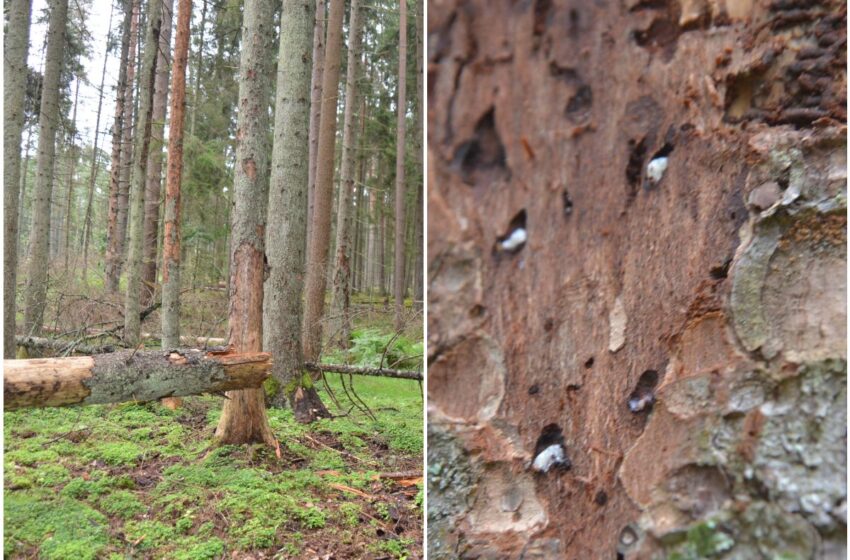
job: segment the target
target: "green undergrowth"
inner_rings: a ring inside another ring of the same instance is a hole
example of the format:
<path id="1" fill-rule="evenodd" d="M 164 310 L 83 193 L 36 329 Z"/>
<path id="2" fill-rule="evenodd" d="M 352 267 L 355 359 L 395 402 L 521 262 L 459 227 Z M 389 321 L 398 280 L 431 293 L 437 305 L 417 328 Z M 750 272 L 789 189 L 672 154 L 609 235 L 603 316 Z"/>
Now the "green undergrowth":
<path id="1" fill-rule="evenodd" d="M 310 558 L 327 554 L 342 558 L 404 558 L 422 553 L 422 485 L 405 488 L 377 473 L 422 470 L 423 402 L 417 382 L 379 378 L 357 378 L 343 387 L 337 375 L 317 384 L 324 401 L 335 414 L 347 416 L 321 420 L 309 426 L 296 423 L 289 409 L 269 409 L 269 420 L 280 443 L 281 458 L 267 445 L 214 446 L 211 438 L 220 413 L 221 397 L 208 396 L 185 398 L 183 407 L 173 412 L 156 403 L 25 410 L 5 413 L 5 525 L 5 558 L 80 559 L 109 559 L 142 558 L 192 560 L 239 557 Z M 363 400 L 375 420 L 353 404 Z M 328 385 L 340 404 L 338 409 L 328 391 Z"/>

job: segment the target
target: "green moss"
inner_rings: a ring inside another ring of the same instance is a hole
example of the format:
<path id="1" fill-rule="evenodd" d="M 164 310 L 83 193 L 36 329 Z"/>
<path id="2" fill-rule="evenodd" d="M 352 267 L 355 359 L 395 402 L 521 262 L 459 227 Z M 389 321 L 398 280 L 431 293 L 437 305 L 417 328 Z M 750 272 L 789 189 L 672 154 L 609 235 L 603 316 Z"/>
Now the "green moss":
<path id="1" fill-rule="evenodd" d="M 174 560 L 213 560 L 223 557 L 226 549 L 225 544 L 220 538 L 212 538 L 203 540 L 195 539 L 188 539 L 181 541 L 181 545 L 176 552 L 174 556 Z"/>
<path id="2" fill-rule="evenodd" d="M 128 521 L 124 526 L 124 531 L 127 541 L 137 543 L 137 548 L 142 549 L 147 549 L 154 548 L 169 544 L 176 538 L 176 532 L 174 527 L 155 520 L 144 520 L 142 521 Z"/>
<path id="3" fill-rule="evenodd" d="M 4 516 L 5 526 L 4 535 L 5 555 L 14 556 L 16 551 L 22 551 L 30 547 L 37 547 L 40 557 L 46 560 L 95 559 L 106 546 L 108 535 L 108 520 L 100 513 L 84 504 L 64 497 L 54 498 L 48 493 L 40 492 L 36 493 L 17 492 L 6 494 L 4 501 Z"/>
<path id="4" fill-rule="evenodd" d="M 147 510 L 146 506 L 140 502 L 134 494 L 125 490 L 119 490 L 102 498 L 99 503 L 101 510 L 109 514 L 114 515 L 123 519 L 129 519 Z"/>
<path id="5" fill-rule="evenodd" d="M 92 460 L 103 460 L 106 464 L 115 466 L 134 464 L 144 452 L 138 444 L 126 441 L 120 442 L 106 442 L 98 444 L 92 449 L 86 451 L 84 455 Z"/>

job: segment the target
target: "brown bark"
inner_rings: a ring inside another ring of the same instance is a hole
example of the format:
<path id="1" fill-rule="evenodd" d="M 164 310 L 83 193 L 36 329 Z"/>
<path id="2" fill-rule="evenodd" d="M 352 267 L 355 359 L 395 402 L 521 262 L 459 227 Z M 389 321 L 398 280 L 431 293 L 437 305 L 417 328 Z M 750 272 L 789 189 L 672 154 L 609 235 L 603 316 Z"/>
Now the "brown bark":
<path id="1" fill-rule="evenodd" d="M 333 179 L 334 175 L 334 154 L 336 141 L 337 91 L 339 82 L 344 0 L 330 0 L 330 6 L 323 76 L 323 89 L 314 203 L 312 237 L 309 248 L 306 285 L 304 329 L 304 352 L 306 361 L 317 361 L 321 352 L 322 338 L 322 321 L 324 313 L 326 282 L 330 236 Z"/>
<path id="2" fill-rule="evenodd" d="M 172 89 L 164 218 L 163 251 L 162 331 L 163 335 L 163 347 L 179 345 L 180 269 L 181 246 L 180 242 L 181 190 L 183 159 L 183 138 L 185 119 L 186 68 L 188 59 L 192 0 L 178 0 L 179 11 L 178 15 L 174 57 L 174 71 L 172 79 Z"/>
<path id="3" fill-rule="evenodd" d="M 265 264 L 264 244 L 268 181 L 269 146 L 266 140 L 269 128 L 268 104 L 271 86 L 271 63 L 273 51 L 273 8 L 271 0 L 247 0 L 244 9 L 240 66 L 239 103 L 237 129 L 236 165 L 234 181 L 234 206 L 231 219 L 232 226 L 230 262 L 230 305 L 228 317 L 230 346 L 237 352 L 256 352 L 262 348 L 263 287 Z M 264 442 L 275 447 L 276 442 L 268 422 L 263 390 L 229 391 L 216 432 L 216 439 L 225 444 Z"/>
<path id="4" fill-rule="evenodd" d="M 788 10 L 795 3 L 497 2 L 448 1 L 428 11 L 430 38 L 428 99 L 429 419 L 429 558 L 844 558 L 846 553 L 846 146 L 845 3 L 823 2 L 814 10 Z M 544 471 L 540 450 L 554 445 L 567 459 Z"/>
<path id="5" fill-rule="evenodd" d="M 310 245 L 312 234 L 312 220 L 314 205 L 316 166 L 318 150 L 320 119 L 322 103 L 322 88 L 325 51 L 326 0 L 317 0 L 314 27 L 311 85 L 311 103 L 310 110 L 308 188 L 307 254 L 310 254 Z"/>
<path id="6" fill-rule="evenodd" d="M 395 225 L 394 291 L 395 305 L 395 318 L 394 323 L 396 331 L 402 331 L 404 324 L 404 305 L 405 285 L 404 281 L 405 245 L 405 141 L 407 101 L 406 94 L 407 31 L 407 0 L 400 0 L 398 72 L 397 129 L 396 154 Z"/>
<path id="7" fill-rule="evenodd" d="M 147 306 L 156 292 L 157 274 L 157 242 L 159 227 L 159 220 L 162 174 L 164 122 L 165 123 L 171 65 L 171 35 L 173 4 L 174 0 L 162 0 L 162 18 L 156 67 L 156 73 L 151 121 L 151 138 L 146 173 L 144 214 L 142 279 L 141 302 L 142 307 Z"/>
<path id="8" fill-rule="evenodd" d="M 20 360 L 4 360 L 4 410 L 32 407 L 50 407 L 77 404 L 103 404 L 129 401 L 146 402 L 170 396 L 183 396 L 259 387 L 268 375 L 272 365 L 269 353 L 207 354 L 199 350 L 183 349 L 171 351 L 125 351 L 93 356 Z"/>

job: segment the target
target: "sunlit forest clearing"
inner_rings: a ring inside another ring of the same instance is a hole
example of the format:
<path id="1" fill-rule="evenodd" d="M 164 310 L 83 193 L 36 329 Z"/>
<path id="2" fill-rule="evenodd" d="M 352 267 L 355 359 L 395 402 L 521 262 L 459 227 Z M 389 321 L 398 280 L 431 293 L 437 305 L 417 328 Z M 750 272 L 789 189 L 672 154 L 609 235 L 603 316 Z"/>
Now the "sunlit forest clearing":
<path id="1" fill-rule="evenodd" d="M 11 558 L 415 558 L 422 557 L 423 449 L 422 2 L 307 0 L 275 2 L 263 0 L 83 0 L 9 0 L 6 4 L 5 50 L 4 227 L 5 556 Z"/>

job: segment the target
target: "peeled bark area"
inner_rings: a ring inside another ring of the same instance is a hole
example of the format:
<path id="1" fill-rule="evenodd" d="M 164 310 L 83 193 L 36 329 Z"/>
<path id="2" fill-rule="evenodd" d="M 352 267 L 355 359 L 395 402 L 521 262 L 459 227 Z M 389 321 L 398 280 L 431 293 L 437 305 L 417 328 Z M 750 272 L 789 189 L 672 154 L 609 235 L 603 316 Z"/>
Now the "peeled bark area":
<path id="1" fill-rule="evenodd" d="M 92 356 L 4 361 L 4 406 L 6 410 L 30 407 L 45 407 L 75 404 L 102 404 L 128 401 L 145 402 L 169 396 L 183 396 L 248 388 L 258 388 L 269 374 L 272 364 L 268 353 L 217 355 L 195 350 L 184 349 L 171 351 L 127 351 Z"/>
<path id="2" fill-rule="evenodd" d="M 814 2 L 795 12 L 788 2 L 507 2 L 447 1 L 429 3 L 429 473 L 429 558 L 709 558 L 843 558 L 846 545 L 846 219 L 845 8 L 841 3 Z M 572 468 L 531 469 L 541 441 L 560 433 Z"/>

